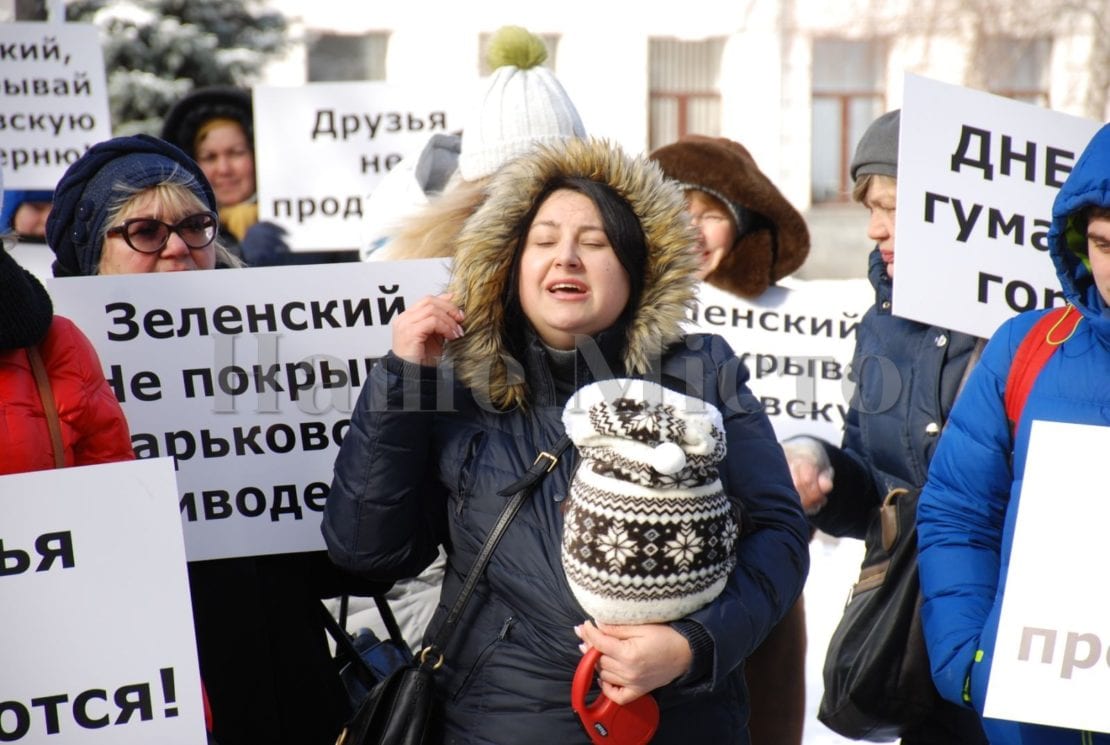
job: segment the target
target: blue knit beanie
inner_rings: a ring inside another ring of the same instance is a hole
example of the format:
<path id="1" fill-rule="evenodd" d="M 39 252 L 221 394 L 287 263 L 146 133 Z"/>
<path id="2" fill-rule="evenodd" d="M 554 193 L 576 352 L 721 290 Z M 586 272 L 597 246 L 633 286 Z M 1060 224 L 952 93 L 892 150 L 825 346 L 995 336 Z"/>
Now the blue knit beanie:
<path id="1" fill-rule="evenodd" d="M 114 138 L 95 145 L 68 168 L 55 189 L 53 206 L 46 225 L 47 242 L 57 257 L 52 267 L 54 276 L 95 275 L 98 270 L 106 223 L 113 204 L 127 192 L 152 187 L 167 180 L 177 171 L 175 181 L 188 188 L 213 212 L 217 208 L 211 186 L 198 165 L 179 148 L 163 140 L 145 135 Z"/>

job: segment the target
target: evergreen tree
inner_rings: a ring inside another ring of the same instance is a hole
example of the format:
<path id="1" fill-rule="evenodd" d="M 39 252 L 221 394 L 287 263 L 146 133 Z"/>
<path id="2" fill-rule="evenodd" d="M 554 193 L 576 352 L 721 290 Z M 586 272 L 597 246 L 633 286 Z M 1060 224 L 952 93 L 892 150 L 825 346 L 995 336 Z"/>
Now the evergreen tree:
<path id="1" fill-rule="evenodd" d="M 212 85 L 233 85 L 248 86 L 255 82 L 265 62 L 284 51 L 287 23 L 283 15 L 258 8 L 259 3 L 246 0 L 78 0 L 66 6 L 67 20 L 89 22 L 100 28 L 114 134 L 125 135 L 142 132 L 158 135 L 163 118 L 175 101 L 194 88 Z"/>

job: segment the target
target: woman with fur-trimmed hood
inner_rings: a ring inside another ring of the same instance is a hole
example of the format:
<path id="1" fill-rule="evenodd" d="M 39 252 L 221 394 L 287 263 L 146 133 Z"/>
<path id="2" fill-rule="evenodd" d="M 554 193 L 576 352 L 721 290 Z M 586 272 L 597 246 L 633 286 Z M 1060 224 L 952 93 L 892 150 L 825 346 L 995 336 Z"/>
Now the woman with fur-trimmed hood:
<path id="1" fill-rule="evenodd" d="M 746 386 L 747 372 L 721 337 L 683 334 L 682 325 L 694 291 L 694 256 L 681 192 L 652 164 L 600 141 L 575 140 L 538 149 L 506 165 L 490 182 L 488 198 L 461 230 L 449 292 L 418 301 L 393 322 L 393 350 L 376 366 L 363 390 L 337 460 L 322 529 L 333 561 L 349 570 L 382 579 L 414 577 L 446 547 L 448 559 L 439 608 L 429 630 L 437 630 L 506 499 L 497 494 L 563 436 L 562 407 L 575 390 L 593 381 L 623 376 L 647 378 L 721 409 L 728 453 L 719 470 L 721 484 L 749 528 L 736 544 L 737 563 L 720 595 L 712 603 L 670 624 L 594 627 L 574 597 L 559 562 L 565 498 L 577 457 L 567 451 L 510 524 L 458 626 L 437 676 L 445 743 L 586 742 L 588 737 L 569 705 L 571 680 L 585 644 L 599 649 L 601 690 L 619 704 L 652 692 L 662 712 L 654 743 L 747 743 L 747 699 L 741 664 L 796 600 L 808 570 L 808 528 L 770 424 Z"/>

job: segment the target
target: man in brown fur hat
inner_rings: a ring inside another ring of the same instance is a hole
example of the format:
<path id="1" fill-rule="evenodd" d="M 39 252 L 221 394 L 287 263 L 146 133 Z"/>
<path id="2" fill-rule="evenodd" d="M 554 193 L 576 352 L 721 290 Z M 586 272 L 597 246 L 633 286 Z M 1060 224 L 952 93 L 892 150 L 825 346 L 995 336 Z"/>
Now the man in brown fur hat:
<path id="1" fill-rule="evenodd" d="M 650 153 L 666 175 L 685 186 L 688 212 L 699 233 L 697 250 L 701 265 L 698 277 L 725 291 L 752 300 L 801 266 L 809 252 L 809 235 L 805 220 L 763 173 L 745 147 L 729 139 L 687 134 L 676 142 Z M 746 662 L 746 679 L 750 694 L 751 711 L 749 728 L 752 745 L 801 745 L 805 715 L 805 669 L 806 631 L 802 597 Z"/>

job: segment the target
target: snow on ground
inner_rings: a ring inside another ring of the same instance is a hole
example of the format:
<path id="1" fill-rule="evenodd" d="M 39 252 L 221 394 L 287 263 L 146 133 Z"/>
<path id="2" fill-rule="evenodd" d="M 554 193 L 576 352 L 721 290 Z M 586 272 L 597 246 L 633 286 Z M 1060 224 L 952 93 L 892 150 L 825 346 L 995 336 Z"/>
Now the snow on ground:
<path id="1" fill-rule="evenodd" d="M 822 668 L 828 641 L 838 622 L 850 589 L 858 574 L 863 554 L 863 542 L 853 539 L 836 539 L 819 532 L 810 544 L 811 566 L 804 594 L 808 636 L 806 671 L 807 690 L 806 697 L 806 719 L 803 740 L 804 745 L 840 745 L 854 742 L 831 731 L 817 719 L 816 715 L 823 688 L 822 681 Z"/>

